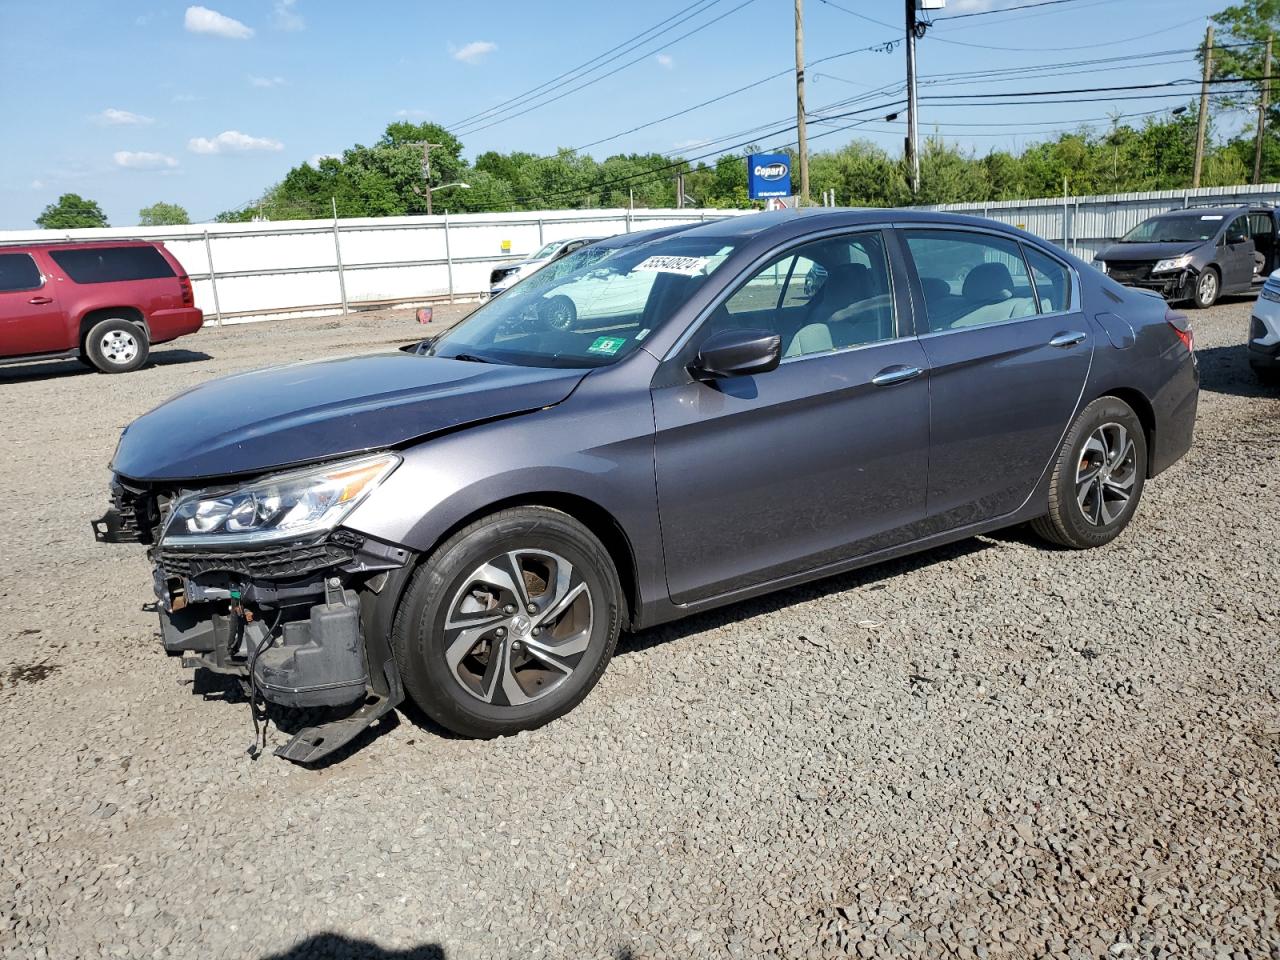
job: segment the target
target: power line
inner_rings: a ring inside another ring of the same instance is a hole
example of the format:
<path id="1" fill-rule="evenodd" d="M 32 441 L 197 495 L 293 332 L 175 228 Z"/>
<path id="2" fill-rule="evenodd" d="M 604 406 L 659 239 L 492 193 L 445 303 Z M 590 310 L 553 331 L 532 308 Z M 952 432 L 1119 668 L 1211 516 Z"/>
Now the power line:
<path id="1" fill-rule="evenodd" d="M 1194 17 L 1159 30 L 1150 31 L 1140 35 L 1116 40 L 1088 44 L 1056 47 L 1027 47 L 1023 46 L 1013 47 L 974 43 L 949 39 L 945 37 L 933 36 L 934 41 L 973 48 L 1009 52 L 1060 52 L 1100 48 L 1128 43 L 1169 32 L 1200 21 L 1201 17 Z"/>
<path id="2" fill-rule="evenodd" d="M 647 58 L 657 50 L 671 45 L 702 31 L 728 17 L 754 2 L 756 0 L 744 0 L 738 5 L 683 34 L 622 64 L 617 67 L 574 86 L 560 94 L 535 102 L 527 104 L 525 108 L 514 112 L 505 109 L 506 116 L 496 115 L 481 125 L 469 125 L 466 129 L 457 131 L 461 135 L 471 135 L 512 119 L 524 116 L 533 111 L 582 90 L 614 75 Z"/>
<path id="3" fill-rule="evenodd" d="M 479 120 L 537 94 L 571 76 L 587 69 L 636 42 L 646 42 L 679 25 L 671 23 L 698 7 L 703 7 L 689 16 L 694 16 L 709 9 L 722 0 L 697 0 L 667 18 L 583 63 L 567 71 L 524 92 L 479 112 L 456 121 L 450 126 L 460 126 Z M 646 37 L 649 33 L 655 35 Z"/>
<path id="4" fill-rule="evenodd" d="M 935 18 L 935 22 L 949 21 L 996 14 L 1014 13 L 1039 7 L 1052 6 L 1069 3 L 1081 2 L 1081 0 L 1037 0 L 1039 1 L 1016 6 L 976 11 Z"/>

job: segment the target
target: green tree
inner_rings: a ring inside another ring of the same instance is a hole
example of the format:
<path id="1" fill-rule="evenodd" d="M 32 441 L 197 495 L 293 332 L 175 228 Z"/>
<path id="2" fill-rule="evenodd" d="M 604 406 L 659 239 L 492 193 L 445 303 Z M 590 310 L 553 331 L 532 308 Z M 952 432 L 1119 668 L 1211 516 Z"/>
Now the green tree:
<path id="1" fill-rule="evenodd" d="M 1211 17 L 1216 27 L 1213 57 L 1213 75 L 1215 79 L 1260 79 L 1264 74 L 1264 45 L 1269 35 L 1280 34 L 1280 0 L 1245 0 L 1227 7 Z M 1254 83 L 1252 93 L 1222 92 L 1215 98 L 1222 104 L 1236 107 L 1254 104 L 1256 94 L 1261 88 L 1260 83 Z M 1272 102 L 1270 124 L 1280 118 L 1280 105 Z M 1198 59 L 1203 63 L 1203 44 Z"/>
<path id="2" fill-rule="evenodd" d="M 60 196 L 56 202 L 48 205 L 34 221 L 38 226 L 47 229 L 65 229 L 103 227 L 109 226 L 106 216 L 96 202 L 72 193 L 67 193 Z"/>
<path id="3" fill-rule="evenodd" d="M 158 202 L 139 210 L 139 226 L 146 226 L 185 225 L 190 223 L 189 216 L 185 208 L 177 204 Z"/>

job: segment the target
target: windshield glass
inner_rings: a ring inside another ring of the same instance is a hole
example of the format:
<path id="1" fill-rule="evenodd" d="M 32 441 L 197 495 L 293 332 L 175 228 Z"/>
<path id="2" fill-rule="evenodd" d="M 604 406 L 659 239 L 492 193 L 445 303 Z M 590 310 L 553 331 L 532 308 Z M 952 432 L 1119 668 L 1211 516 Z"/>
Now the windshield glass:
<path id="1" fill-rule="evenodd" d="M 1124 236 L 1121 241 L 1127 243 L 1152 242 L 1181 242 L 1204 241 L 1213 238 L 1221 227 L 1224 217 L 1218 214 L 1206 215 L 1187 214 L 1175 216 L 1154 218 L 1141 223 Z"/>
<path id="2" fill-rule="evenodd" d="M 559 270 L 537 283 L 525 281 L 485 305 L 433 343 L 429 355 L 477 361 L 533 366 L 586 368 L 611 364 L 637 349 L 653 328 L 691 297 L 735 249 L 722 238 L 676 237 L 615 251 L 564 273 Z"/>
<path id="3" fill-rule="evenodd" d="M 547 244 L 531 257 L 528 259 L 535 260 L 545 259 L 561 246 L 561 242 L 558 241 Z"/>

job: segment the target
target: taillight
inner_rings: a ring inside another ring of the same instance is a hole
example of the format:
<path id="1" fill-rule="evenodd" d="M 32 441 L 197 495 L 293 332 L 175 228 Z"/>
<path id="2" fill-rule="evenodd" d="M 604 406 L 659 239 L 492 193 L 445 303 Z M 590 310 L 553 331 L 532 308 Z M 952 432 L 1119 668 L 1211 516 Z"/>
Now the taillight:
<path id="1" fill-rule="evenodd" d="M 1192 354 L 1194 354 L 1194 336 L 1193 331 L 1185 315 L 1167 308 L 1165 318 L 1177 337 Z"/>
<path id="2" fill-rule="evenodd" d="M 192 285 L 188 276 L 181 274 L 178 278 L 180 285 L 183 306 L 189 307 L 194 306 L 194 297 Z"/>

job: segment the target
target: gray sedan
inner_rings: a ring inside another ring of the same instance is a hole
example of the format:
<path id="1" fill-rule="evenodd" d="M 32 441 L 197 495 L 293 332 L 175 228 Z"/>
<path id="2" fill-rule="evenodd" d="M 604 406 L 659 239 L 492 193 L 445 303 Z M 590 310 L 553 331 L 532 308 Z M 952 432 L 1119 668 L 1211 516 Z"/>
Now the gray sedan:
<path id="1" fill-rule="evenodd" d="M 100 539 L 150 544 L 164 647 L 188 664 L 239 677 L 253 703 L 334 709 L 338 718 L 300 731 L 279 753 L 304 763 L 326 756 L 409 695 L 436 721 L 467 736 L 492 737 L 540 726 L 571 710 L 601 678 L 622 629 L 636 630 L 773 590 L 1023 522 L 1057 546 L 1096 549 L 1120 535 L 1135 514 L 1145 486 L 1191 447 L 1199 378 L 1188 322 L 1153 294 L 1126 288 L 1034 236 L 985 220 L 927 213 L 819 209 L 730 218 L 635 247 L 543 283 L 520 285 L 419 350 L 290 365 L 209 382 L 171 400 L 126 427 L 113 462 L 113 508 L 94 525 Z"/>

